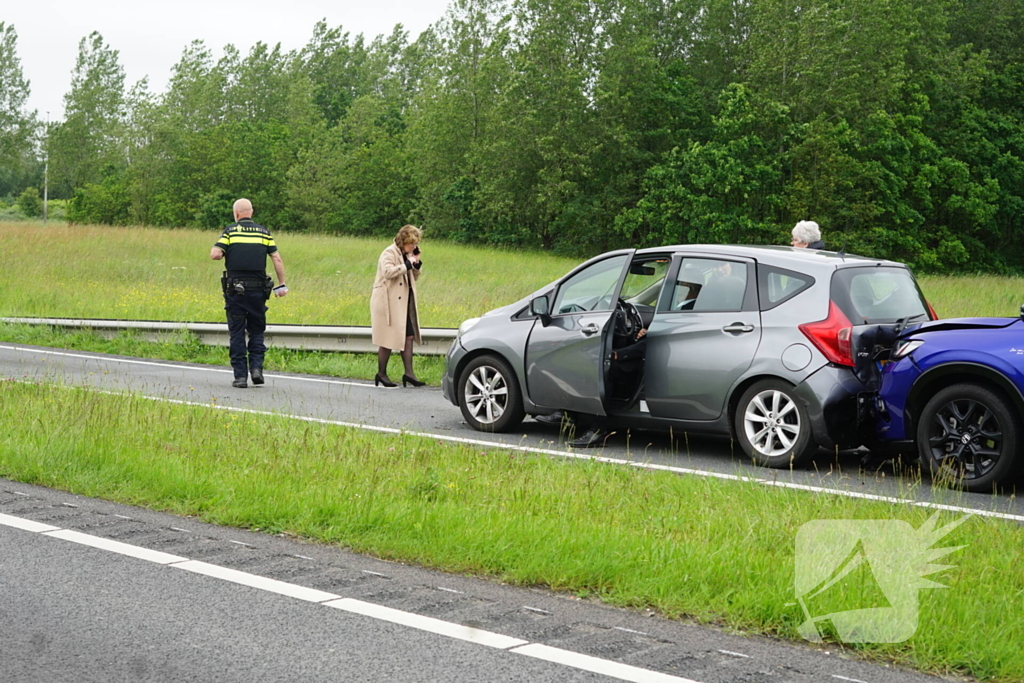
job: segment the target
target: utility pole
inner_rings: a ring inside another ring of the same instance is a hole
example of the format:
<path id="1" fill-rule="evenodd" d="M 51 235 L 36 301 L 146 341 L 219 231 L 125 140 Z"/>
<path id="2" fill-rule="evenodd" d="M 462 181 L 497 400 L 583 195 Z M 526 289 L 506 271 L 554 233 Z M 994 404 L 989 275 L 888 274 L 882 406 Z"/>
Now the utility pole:
<path id="1" fill-rule="evenodd" d="M 49 111 L 47 111 L 45 136 L 44 145 L 44 186 L 43 209 L 43 217 L 44 225 L 48 220 L 48 162 L 49 152 L 48 147 L 49 125 Z"/>

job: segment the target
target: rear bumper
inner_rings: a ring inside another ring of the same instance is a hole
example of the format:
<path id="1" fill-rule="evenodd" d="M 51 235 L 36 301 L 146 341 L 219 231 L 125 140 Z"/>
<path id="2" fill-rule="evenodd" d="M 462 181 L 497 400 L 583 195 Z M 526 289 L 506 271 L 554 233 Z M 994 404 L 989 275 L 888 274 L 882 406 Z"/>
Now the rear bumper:
<path id="1" fill-rule="evenodd" d="M 797 397 L 802 400 L 808 412 L 813 439 L 821 446 L 828 448 L 853 448 L 864 444 L 870 440 L 874 429 L 871 407 L 872 394 L 861 380 L 856 377 L 850 369 L 836 366 L 825 366 L 810 376 L 794 389 Z"/>

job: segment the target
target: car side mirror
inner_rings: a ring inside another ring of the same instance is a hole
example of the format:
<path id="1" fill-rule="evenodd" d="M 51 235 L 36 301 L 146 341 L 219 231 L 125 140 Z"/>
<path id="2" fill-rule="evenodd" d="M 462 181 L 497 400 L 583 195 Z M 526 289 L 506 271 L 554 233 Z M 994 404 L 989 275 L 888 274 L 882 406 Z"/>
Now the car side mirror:
<path id="1" fill-rule="evenodd" d="M 1021 305 L 1020 313 L 1020 317 L 1023 321 L 1024 319 L 1024 304 Z"/>
<path id="2" fill-rule="evenodd" d="M 530 310 L 531 314 L 537 316 L 541 321 L 542 325 L 546 327 L 551 322 L 549 298 L 545 295 L 534 298 L 530 303 Z"/>

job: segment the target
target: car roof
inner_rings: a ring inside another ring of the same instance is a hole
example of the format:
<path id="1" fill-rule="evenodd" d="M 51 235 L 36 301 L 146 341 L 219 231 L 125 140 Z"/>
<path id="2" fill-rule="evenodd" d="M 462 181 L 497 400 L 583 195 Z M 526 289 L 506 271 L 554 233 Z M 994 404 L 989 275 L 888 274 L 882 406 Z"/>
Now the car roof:
<path id="1" fill-rule="evenodd" d="M 760 261 L 770 262 L 774 265 L 798 270 L 803 267 L 825 264 L 833 268 L 875 266 L 907 267 L 904 264 L 884 259 L 878 259 L 830 251 L 771 245 L 726 245 L 704 244 L 683 244 L 636 250 L 638 255 L 674 253 L 681 252 L 750 258 Z"/>

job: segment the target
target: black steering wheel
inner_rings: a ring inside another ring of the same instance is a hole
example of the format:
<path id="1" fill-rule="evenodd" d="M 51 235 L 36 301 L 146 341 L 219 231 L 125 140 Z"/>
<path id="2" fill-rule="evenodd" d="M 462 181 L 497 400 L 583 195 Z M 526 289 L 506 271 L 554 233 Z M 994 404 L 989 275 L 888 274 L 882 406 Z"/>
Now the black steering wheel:
<path id="1" fill-rule="evenodd" d="M 631 343 L 635 338 L 637 333 L 644 327 L 642 316 L 636 306 L 620 298 L 616 304 L 615 319 L 615 335 L 629 339 Z"/>

